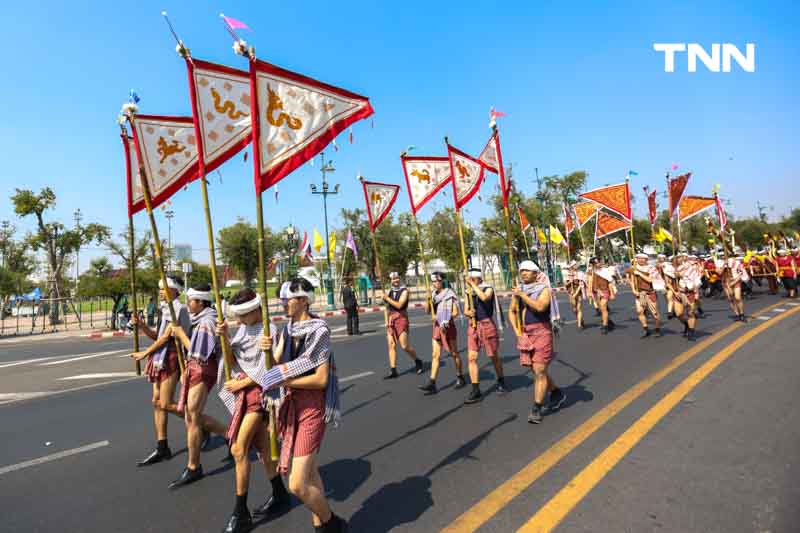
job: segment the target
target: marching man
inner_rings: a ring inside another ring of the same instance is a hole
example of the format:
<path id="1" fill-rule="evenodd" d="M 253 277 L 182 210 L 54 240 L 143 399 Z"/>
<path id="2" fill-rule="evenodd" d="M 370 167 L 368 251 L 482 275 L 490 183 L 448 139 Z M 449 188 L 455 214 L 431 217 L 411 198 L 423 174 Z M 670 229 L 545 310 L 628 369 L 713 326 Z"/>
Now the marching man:
<path id="1" fill-rule="evenodd" d="M 663 284 L 657 267 L 648 264 L 648 254 L 636 253 L 636 264 L 628 271 L 629 283 L 636 299 L 635 304 L 637 314 L 643 329 L 642 338 L 650 337 L 650 332 L 646 314 L 649 313 L 655 321 L 655 331 L 657 336 L 662 336 L 660 315 L 657 302 L 656 285 Z"/>
<path id="2" fill-rule="evenodd" d="M 457 376 L 455 388 L 460 389 L 467 385 L 463 375 L 462 362 L 459 355 L 457 344 L 457 331 L 454 319 L 459 315 L 458 298 L 451 288 L 443 288 L 444 275 L 438 271 L 431 275 L 433 293 L 432 298 L 434 318 L 432 337 L 432 357 L 429 383 L 420 387 L 426 396 L 437 394 L 436 378 L 438 374 L 442 349 L 450 353 L 453 359 Z M 429 305 L 426 312 L 431 313 Z"/>
<path id="3" fill-rule="evenodd" d="M 217 381 L 224 384 L 217 393 L 232 416 L 226 434 L 235 463 L 235 506 L 223 533 L 240 533 L 252 530 L 253 522 L 247 504 L 251 466 L 249 456 L 251 447 L 256 449 L 272 487 L 272 496 L 256 513 L 269 516 L 289 507 L 289 496 L 274 463 L 270 458 L 266 409 L 262 398 L 263 390 L 260 384 L 266 372 L 265 355 L 260 346 L 263 330 L 261 299 L 252 289 L 245 288 L 239 291 L 230 301 L 227 310 L 238 318 L 239 326 L 230 337 L 226 322 L 219 322 L 216 331 L 224 343 L 228 343 L 234 359 L 230 368 L 231 378 L 225 382 L 221 365 Z M 274 326 L 270 325 L 270 330 L 274 335 Z"/>
<path id="4" fill-rule="evenodd" d="M 565 279 L 565 286 L 573 312 L 576 317 L 577 328 L 580 330 L 584 329 L 582 302 L 587 293 L 586 280 L 586 275 L 577 269 L 577 262 L 574 260 L 568 264 L 568 268 Z"/>
<path id="5" fill-rule="evenodd" d="M 695 333 L 697 309 L 697 294 L 696 290 L 701 282 L 700 274 L 689 258 L 684 254 L 679 254 L 674 261 L 674 268 L 675 278 L 677 282 L 677 289 L 674 293 L 674 308 L 676 317 L 684 324 L 684 330 L 683 335 L 690 341 L 696 341 Z"/>
<path id="6" fill-rule="evenodd" d="M 200 456 L 202 444 L 209 438 L 209 431 L 219 435 L 226 435 L 225 425 L 203 412 L 210 392 L 216 383 L 220 354 L 220 346 L 215 333 L 218 316 L 211 302 L 212 298 L 211 287 L 207 284 L 189 289 L 187 293 L 187 306 L 191 319 L 191 339 L 181 326 L 170 325 L 170 333 L 174 338 L 182 343 L 187 357 L 186 371 L 183 377 L 179 406 L 183 407 L 187 432 L 187 465 L 180 477 L 171 484 L 168 488 L 177 488 L 194 482 L 204 477 Z"/>
<path id="7" fill-rule="evenodd" d="M 482 397 L 479 382 L 478 356 L 482 347 L 493 364 L 497 378 L 497 392 L 501 394 L 506 392 L 502 362 L 498 356 L 499 342 L 498 330 L 494 320 L 495 302 L 495 294 L 493 288 L 488 284 L 484 283 L 481 270 L 476 269 L 470 269 L 465 281 L 472 289 L 472 295 L 465 295 L 465 314 L 470 320 L 467 333 L 468 355 L 468 365 L 472 389 L 464 403 L 469 404 L 481 401 Z M 471 298 L 470 305 L 466 305 L 466 298 Z"/>
<path id="8" fill-rule="evenodd" d="M 408 337 L 409 327 L 408 310 L 409 298 L 409 291 L 402 283 L 399 275 L 396 271 L 390 273 L 391 286 L 390 290 L 384 294 L 383 299 L 390 308 L 387 329 L 388 349 L 390 372 L 383 379 L 394 379 L 399 376 L 396 369 L 397 349 L 397 343 L 411 357 L 415 365 L 416 374 L 423 374 L 423 362 L 418 358 L 416 350 L 410 345 Z"/>
<path id="9" fill-rule="evenodd" d="M 590 279 L 590 290 L 593 295 L 594 301 L 598 304 L 601 314 L 602 325 L 601 332 L 604 335 L 615 328 L 614 322 L 609 319 L 608 305 L 609 301 L 615 299 L 617 290 L 614 275 L 614 269 L 606 266 L 601 258 L 595 257 L 590 261 L 593 265 L 592 275 Z"/>
<path id="10" fill-rule="evenodd" d="M 527 260 L 519 264 L 521 284 L 512 290 L 513 296 L 509 311 L 509 319 L 517 335 L 517 344 L 520 354 L 520 365 L 532 368 L 535 378 L 532 407 L 528 419 L 528 423 L 537 424 L 542 423 L 548 391 L 551 397 L 547 409 L 551 412 L 559 408 L 567 397 L 554 383 L 548 372 L 548 368 L 553 358 L 553 338 L 551 316 L 552 311 L 551 290 L 547 277 L 533 261 Z"/>
<path id="11" fill-rule="evenodd" d="M 749 276 L 742 262 L 733 256 L 724 261 L 719 261 L 717 265 L 723 287 L 733 312 L 736 317 L 735 319 L 746 323 L 742 291 L 742 283 L 749 280 Z"/>
<path id="12" fill-rule="evenodd" d="M 788 254 L 787 249 L 780 249 L 778 252 L 777 262 L 778 268 L 778 274 L 790 299 L 796 297 L 796 291 L 797 265 L 793 256 Z"/>
<path id="13" fill-rule="evenodd" d="M 133 324 L 138 324 L 141 331 L 154 341 L 146 350 L 132 353 L 131 357 L 135 360 L 148 359 L 145 369 L 145 374 L 152 385 L 152 400 L 157 448 L 144 459 L 138 462 L 138 466 L 148 466 L 171 458 L 172 454 L 168 444 L 167 430 L 169 412 L 177 416 L 183 416 L 174 402 L 174 395 L 179 377 L 179 366 L 177 346 L 171 332 L 171 316 L 169 312 L 167 301 L 171 301 L 178 321 L 178 325 L 187 336 L 191 330 L 191 321 L 188 309 L 177 299 L 182 286 L 178 280 L 167 276 L 167 288 L 159 280 L 159 294 L 161 302 L 161 318 L 157 332 L 140 321 L 138 317 L 132 317 Z"/>

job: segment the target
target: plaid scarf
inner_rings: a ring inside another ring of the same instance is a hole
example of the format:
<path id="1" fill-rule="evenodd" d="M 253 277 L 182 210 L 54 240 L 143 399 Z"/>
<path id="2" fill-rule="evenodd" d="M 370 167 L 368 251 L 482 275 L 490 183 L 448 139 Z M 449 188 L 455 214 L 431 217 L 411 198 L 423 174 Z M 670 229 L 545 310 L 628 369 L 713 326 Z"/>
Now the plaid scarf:
<path id="1" fill-rule="evenodd" d="M 168 352 L 176 350 L 176 341 L 170 338 L 164 345 L 151 355 L 152 366 L 156 370 L 162 369 Z M 172 303 L 178 322 L 188 336 L 191 332 L 191 320 L 186 306 L 181 303 L 177 298 Z M 161 307 L 161 319 L 158 329 L 157 338 L 161 338 L 166 332 L 167 328 L 171 323 L 171 317 L 167 302 L 162 302 Z"/>
<path id="2" fill-rule="evenodd" d="M 535 281 L 529 284 L 523 283 L 520 284 L 520 290 L 533 300 L 537 299 L 545 289 L 549 289 L 551 288 L 549 280 L 546 274 L 540 271 Z M 561 319 L 560 312 L 555 292 L 551 290 L 550 293 L 550 318 L 551 322 L 556 322 Z"/>
<path id="3" fill-rule="evenodd" d="M 204 362 L 208 361 L 209 357 L 218 353 L 219 345 L 215 332 L 217 316 L 216 310 L 211 307 L 206 307 L 201 312 L 191 315 L 192 333 L 188 353 L 188 358 L 194 358 Z"/>
<path id="4" fill-rule="evenodd" d="M 433 303 L 437 310 L 436 313 L 436 319 L 438 324 L 443 327 L 450 323 L 452 319 L 452 305 L 440 305 L 451 300 L 456 302 L 458 306 L 458 299 L 453 290 L 449 288 L 445 288 L 439 292 L 433 294 Z"/>
<path id="5" fill-rule="evenodd" d="M 330 337 L 330 329 L 325 321 L 315 317 L 301 322 L 290 321 L 285 328 L 283 352 L 280 364 L 265 372 L 260 378 L 259 382 L 263 389 L 268 392 L 285 385 L 286 381 L 302 375 L 324 364 L 329 362 L 329 370 L 328 383 L 325 391 L 326 403 L 325 422 L 338 426 L 341 420 L 341 410 L 339 389 Z M 304 339 L 303 351 L 292 360 L 288 360 L 292 349 L 292 339 Z M 270 398 L 275 399 L 275 393 L 269 393 Z"/>

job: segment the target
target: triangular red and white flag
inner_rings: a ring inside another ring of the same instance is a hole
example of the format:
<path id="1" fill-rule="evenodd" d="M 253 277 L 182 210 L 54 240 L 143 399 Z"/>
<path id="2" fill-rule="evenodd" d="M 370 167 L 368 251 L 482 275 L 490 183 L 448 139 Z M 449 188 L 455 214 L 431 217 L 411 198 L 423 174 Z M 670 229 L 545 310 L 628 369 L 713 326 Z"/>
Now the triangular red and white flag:
<path id="1" fill-rule="evenodd" d="M 407 185 L 412 212 L 415 214 L 438 192 L 449 182 L 451 175 L 450 165 L 448 157 L 423 156 L 419 157 L 401 156 L 401 160 Z"/>
<path id="2" fill-rule="evenodd" d="M 669 202 L 670 218 L 674 215 L 675 210 L 679 204 L 692 173 L 690 172 L 669 180 L 668 181 L 668 188 Z"/>
<path id="3" fill-rule="evenodd" d="M 578 228 L 581 228 L 594 216 L 600 208 L 600 205 L 590 201 L 577 202 L 573 207 L 576 216 Z"/>
<path id="4" fill-rule="evenodd" d="M 195 59 L 187 59 L 191 97 L 196 133 L 201 149 L 201 172 L 209 173 L 242 150 L 252 139 L 252 122 L 250 116 L 250 80 L 248 72 Z"/>
<path id="5" fill-rule="evenodd" d="M 499 132 L 495 130 L 484 148 L 481 152 L 478 158 L 486 170 L 498 174 L 500 182 L 500 186 L 504 207 L 508 208 L 508 200 L 510 192 L 510 184 L 506 179 L 503 164 L 501 151 L 500 147 Z"/>
<path id="6" fill-rule="evenodd" d="M 563 211 L 564 224 L 565 228 L 567 238 L 575 228 L 575 223 L 568 204 L 564 203 L 562 207 Z"/>
<path id="7" fill-rule="evenodd" d="M 717 205 L 716 199 L 712 197 L 688 196 L 683 196 L 679 202 L 678 211 L 678 215 L 681 222 L 685 221 L 700 213 Z"/>
<path id="8" fill-rule="evenodd" d="M 727 224 L 727 218 L 724 209 L 719 197 L 715 192 L 714 197 L 718 216 L 720 224 L 720 228 L 724 231 Z"/>
<path id="9" fill-rule="evenodd" d="M 340 133 L 352 124 L 373 114 L 373 110 L 368 98 L 281 68 L 259 60 L 250 61 L 251 104 L 254 145 L 255 186 L 258 193 L 273 185 L 320 152 Z"/>
<path id="10" fill-rule="evenodd" d="M 140 168 L 144 170 L 150 192 L 153 209 L 165 201 L 178 190 L 198 177 L 198 160 L 194 127 L 192 118 L 146 115 L 135 115 L 132 126 Z"/>
<path id="11" fill-rule="evenodd" d="M 143 191 L 140 178 L 138 159 L 133 138 L 124 133 L 121 137 L 124 149 L 126 172 L 126 186 L 128 205 L 128 213 L 129 217 L 141 210 L 145 207 Z"/>
<path id="12" fill-rule="evenodd" d="M 448 153 L 451 170 L 454 194 L 455 208 L 459 210 L 477 193 L 483 181 L 484 167 L 479 160 L 459 150 L 448 144 Z"/>
<path id="13" fill-rule="evenodd" d="M 374 232 L 377 227 L 386 217 L 389 213 L 397 198 L 400 189 L 399 185 L 380 183 L 376 182 L 362 181 L 370 228 Z"/>

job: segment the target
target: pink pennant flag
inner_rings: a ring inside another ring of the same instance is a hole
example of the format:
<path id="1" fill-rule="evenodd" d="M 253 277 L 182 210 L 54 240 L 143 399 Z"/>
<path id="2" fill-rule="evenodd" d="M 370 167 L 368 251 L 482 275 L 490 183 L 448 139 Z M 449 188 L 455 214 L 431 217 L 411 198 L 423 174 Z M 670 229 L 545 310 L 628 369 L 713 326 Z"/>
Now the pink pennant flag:
<path id="1" fill-rule="evenodd" d="M 674 171 L 678 169 L 680 167 L 676 164 L 674 162 L 671 166 L 671 169 Z"/>
<path id="2" fill-rule="evenodd" d="M 353 253 L 356 260 L 358 260 L 358 251 L 350 229 L 348 231 L 345 247 L 350 249 Z"/>
<path id="3" fill-rule="evenodd" d="M 491 108 L 490 113 L 490 119 L 495 119 L 501 117 L 507 116 L 504 112 L 497 111 L 493 108 Z"/>
<path id="4" fill-rule="evenodd" d="M 243 29 L 250 30 L 250 28 L 244 23 L 236 19 L 223 15 L 221 15 L 226 24 L 233 30 L 239 29 Z"/>

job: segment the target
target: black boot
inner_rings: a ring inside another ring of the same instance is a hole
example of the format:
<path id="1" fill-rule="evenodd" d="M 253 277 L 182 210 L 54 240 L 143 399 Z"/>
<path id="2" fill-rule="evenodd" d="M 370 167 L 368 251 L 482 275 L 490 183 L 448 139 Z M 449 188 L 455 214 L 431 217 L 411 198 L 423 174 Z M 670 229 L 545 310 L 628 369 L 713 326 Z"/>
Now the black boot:
<path id="1" fill-rule="evenodd" d="M 347 524 L 343 519 L 339 517 L 332 513 L 330 518 L 328 522 L 319 526 L 315 526 L 315 531 L 322 533 L 345 533 L 348 531 Z"/>
<path id="2" fill-rule="evenodd" d="M 167 444 L 166 440 L 159 441 L 156 449 L 144 459 L 138 462 L 136 465 L 140 467 L 147 466 L 171 459 L 172 455 L 171 451 Z"/>
<path id="3" fill-rule="evenodd" d="M 496 385 L 496 389 L 497 393 L 501 395 L 505 394 L 509 392 L 506 386 L 505 382 L 504 377 L 499 377 L 497 380 Z"/>
<path id="4" fill-rule="evenodd" d="M 528 423 L 534 424 L 538 424 L 543 421 L 542 410 L 540 405 L 534 403 L 530 413 L 527 419 Z"/>
<path id="5" fill-rule="evenodd" d="M 421 375 L 423 372 L 423 362 L 418 358 L 416 359 L 415 360 L 415 370 L 416 374 Z"/>
<path id="6" fill-rule="evenodd" d="M 739 320 L 744 323 L 748 323 L 747 322 L 746 318 L 744 314 L 740 314 L 739 316 Z"/>
<path id="7" fill-rule="evenodd" d="M 422 386 L 418 387 L 423 391 L 425 396 L 437 394 L 438 390 L 436 386 L 436 383 L 432 378 L 427 385 Z"/>
<path id="8" fill-rule="evenodd" d="M 686 337 L 688 341 L 695 342 L 696 340 L 695 330 L 693 328 L 689 328 Z"/>
<path id="9" fill-rule="evenodd" d="M 396 368 L 390 368 L 390 372 L 386 375 L 385 375 L 383 379 L 385 380 L 398 378 L 398 374 Z"/>
<path id="10" fill-rule="evenodd" d="M 603 335 L 607 335 L 608 333 L 608 328 L 606 325 L 602 325 L 604 326 L 601 326 L 601 334 Z"/>
<path id="11" fill-rule="evenodd" d="M 661 329 L 662 328 L 656 328 L 655 331 L 657 337 L 663 337 L 663 333 Z"/>
<path id="12" fill-rule="evenodd" d="M 609 319 L 608 322 L 608 329 L 609 331 L 613 331 L 616 327 L 616 325 L 613 320 Z"/>
<path id="13" fill-rule="evenodd" d="M 222 533 L 245 533 L 251 531 L 253 527 L 252 517 L 246 509 L 243 513 L 234 512 L 230 517 L 225 527 L 222 531 Z"/>
<path id="14" fill-rule="evenodd" d="M 464 402 L 466 404 L 471 404 L 480 402 L 483 398 L 478 384 L 472 384 L 472 389 L 469 395 Z"/>
<path id="15" fill-rule="evenodd" d="M 457 374 L 457 379 L 456 384 L 454 388 L 456 389 L 460 389 L 467 385 L 463 375 L 459 374 L 458 376 Z"/>
<path id="16" fill-rule="evenodd" d="M 180 477 L 171 483 L 168 487 L 170 489 L 174 489 L 190 484 L 203 478 L 204 476 L 202 465 L 198 465 L 196 469 L 192 470 L 188 468 L 185 468 Z"/>
<path id="17" fill-rule="evenodd" d="M 682 335 L 683 337 L 687 337 L 689 329 L 689 327 L 688 322 L 685 322 L 684 325 L 684 331 L 683 329 Z"/>
<path id="18" fill-rule="evenodd" d="M 644 339 L 645 338 L 649 337 L 651 333 L 650 332 L 649 328 L 645 328 L 644 327 L 643 332 L 640 338 Z"/>
<path id="19" fill-rule="evenodd" d="M 276 475 L 270 482 L 272 486 L 272 495 L 267 501 L 255 510 L 253 514 L 259 518 L 264 518 L 276 516 L 282 512 L 289 509 L 290 505 L 290 496 L 284 485 L 280 475 Z"/>

